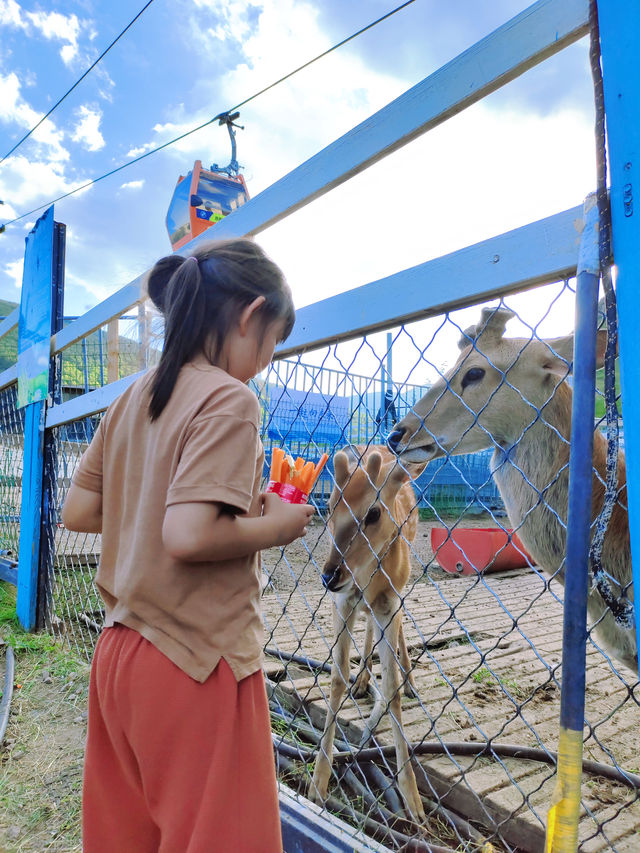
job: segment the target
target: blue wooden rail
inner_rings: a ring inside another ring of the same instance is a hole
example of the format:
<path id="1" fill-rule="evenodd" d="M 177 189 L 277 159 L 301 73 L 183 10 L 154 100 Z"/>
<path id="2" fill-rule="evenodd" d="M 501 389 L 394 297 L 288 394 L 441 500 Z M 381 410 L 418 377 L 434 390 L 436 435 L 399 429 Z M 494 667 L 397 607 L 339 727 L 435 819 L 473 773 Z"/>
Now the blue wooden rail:
<path id="1" fill-rule="evenodd" d="M 341 137 L 216 225 L 216 237 L 256 234 L 284 218 L 584 36 L 588 29 L 588 0 L 540 0 Z M 576 275 L 582 209 L 576 207 L 301 309 L 291 338 L 276 353 L 280 358 L 519 291 Z M 635 586 L 640 589 L 640 366 L 634 351 L 636 332 L 640 201 L 637 190 L 640 161 L 640 6 L 609 0 L 599 0 L 610 160 L 614 255 L 618 269 L 617 289 L 620 312 L 620 344 L 629 502 Z M 19 574 L 19 613 L 24 625 L 33 625 L 40 521 L 36 508 L 42 475 L 42 432 L 104 410 L 136 377 L 132 376 L 46 410 L 44 403 L 34 403 L 28 412 L 23 482 L 35 497 L 23 502 Z M 297 850 L 360 850 L 352 834 L 317 825 L 317 815 L 283 799 L 283 822 L 288 853 Z M 144 299 L 143 276 L 139 276 L 109 298 L 51 337 L 50 353 L 55 355 L 123 314 Z M 0 390 L 17 382 L 17 369 L 14 365 L 0 374 Z M 17 310 L 0 323 L 0 337 L 8 333 L 18 322 Z M 192 250 L 211 235 L 202 235 L 185 248 Z M 0 572 L 11 569 L 0 562 Z"/>

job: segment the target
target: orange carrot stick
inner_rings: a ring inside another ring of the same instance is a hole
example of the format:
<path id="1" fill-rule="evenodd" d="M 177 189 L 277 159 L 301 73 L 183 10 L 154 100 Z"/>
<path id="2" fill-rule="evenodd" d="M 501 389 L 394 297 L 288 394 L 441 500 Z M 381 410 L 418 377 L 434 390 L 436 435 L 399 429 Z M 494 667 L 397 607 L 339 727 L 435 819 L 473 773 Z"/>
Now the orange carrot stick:
<path id="1" fill-rule="evenodd" d="M 284 450 L 276 447 L 272 451 L 272 457 L 269 477 L 271 481 L 278 482 L 281 471 L 282 465 L 285 455 Z"/>
<path id="2" fill-rule="evenodd" d="M 305 463 L 303 458 L 301 457 L 297 457 L 295 461 L 295 467 L 296 471 L 301 471 Z"/>
<path id="3" fill-rule="evenodd" d="M 304 466 L 301 473 L 301 477 L 303 485 L 302 487 L 302 491 L 307 494 L 309 493 L 309 485 L 313 476 L 314 466 L 313 462 L 307 462 Z"/>
<path id="4" fill-rule="evenodd" d="M 311 480 L 309 484 L 309 489 L 307 493 L 308 495 L 316 482 L 325 465 L 328 460 L 328 454 L 323 453 L 319 461 L 315 466 Z"/>

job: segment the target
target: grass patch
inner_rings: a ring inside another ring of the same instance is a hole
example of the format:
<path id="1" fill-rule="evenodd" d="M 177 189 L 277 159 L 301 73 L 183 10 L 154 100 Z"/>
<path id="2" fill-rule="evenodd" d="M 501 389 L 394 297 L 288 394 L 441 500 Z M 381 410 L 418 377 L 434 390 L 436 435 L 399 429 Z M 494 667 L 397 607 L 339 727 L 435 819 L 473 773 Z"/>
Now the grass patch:
<path id="1" fill-rule="evenodd" d="M 0 581 L 0 640 L 14 649 L 16 670 L 11 712 L 4 743 L 0 748 L 0 850 L 4 853 L 39 853 L 43 851 L 64 851 L 68 853 L 81 853 L 80 820 L 82 765 L 84 750 L 89 667 L 57 639 L 45 633 L 28 633 L 21 628 L 16 617 L 16 588 Z"/>

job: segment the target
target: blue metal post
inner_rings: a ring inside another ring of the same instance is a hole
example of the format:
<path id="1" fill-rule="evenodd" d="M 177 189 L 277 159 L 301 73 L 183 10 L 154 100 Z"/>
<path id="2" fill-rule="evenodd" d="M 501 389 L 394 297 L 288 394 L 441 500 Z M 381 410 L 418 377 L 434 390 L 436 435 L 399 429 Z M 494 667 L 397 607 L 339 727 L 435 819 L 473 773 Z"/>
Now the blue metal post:
<path id="1" fill-rule="evenodd" d="M 587 625 L 588 571 L 591 532 L 593 471 L 592 466 L 595 401 L 596 339 L 599 274 L 598 214 L 595 193 L 585 200 L 585 226 L 581 241 L 576 290 L 576 321 L 574 345 L 574 388 L 572 410 L 568 519 L 565 566 L 562 683 L 557 781 L 552 804 L 548 817 L 546 853 L 572 853 L 577 849 L 582 767 Z"/>
<path id="2" fill-rule="evenodd" d="M 638 323 L 640 316 L 640 199 L 640 6 L 637 2 L 623 3 L 618 0 L 599 0 L 598 4 L 610 174 L 610 188 L 612 223 L 612 249 L 617 271 L 616 285 L 618 310 L 620 366 L 627 480 L 627 494 L 631 539 L 636 626 L 640 654 L 640 616 L 637 592 L 640 588 L 640 360 L 637 353 Z"/>
<path id="3" fill-rule="evenodd" d="M 44 457 L 44 429 L 49 362 L 47 345 L 42 373 L 46 372 L 44 398 L 40 391 L 27 393 L 28 402 L 25 406 L 25 422 L 17 596 L 17 615 L 20 623 L 26 630 L 33 630 L 36 622 Z M 53 206 L 40 218 L 26 239 L 26 244 L 20 312 L 18 351 L 18 369 L 19 383 L 24 380 L 24 388 L 29 387 L 29 378 L 33 376 L 34 364 L 39 364 L 39 359 L 29 357 L 41 350 L 44 341 L 49 341 L 51 333 L 51 302 L 54 259 L 54 233 Z"/>

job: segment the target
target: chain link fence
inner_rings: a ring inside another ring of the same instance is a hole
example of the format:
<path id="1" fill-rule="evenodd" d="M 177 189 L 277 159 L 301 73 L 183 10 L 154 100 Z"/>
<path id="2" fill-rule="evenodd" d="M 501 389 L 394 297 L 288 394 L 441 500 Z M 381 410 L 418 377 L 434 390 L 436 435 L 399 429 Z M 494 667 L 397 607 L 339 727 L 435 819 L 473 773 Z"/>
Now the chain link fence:
<path id="1" fill-rule="evenodd" d="M 14 562 L 18 560 L 21 503 L 24 433 L 24 411 L 16 409 L 17 385 L 10 385 L 0 391 L 0 554 Z"/>
<path id="2" fill-rule="evenodd" d="M 323 451 L 332 457 L 310 499 L 318 511 L 305 539 L 263 553 L 266 677 L 280 780 L 392 849 L 439 850 L 541 851 L 546 815 L 552 796 L 560 698 L 565 510 L 560 486 L 567 478 L 571 390 L 562 348 L 573 327 L 573 282 L 564 282 L 510 297 L 483 315 L 475 306 L 274 363 L 254 384 L 262 407 L 262 429 L 268 465 L 274 446 L 315 461 Z M 586 770 L 582 792 L 581 851 L 637 851 L 640 811 L 634 731 L 638 714 L 637 674 L 602 643 L 602 623 L 609 617 L 592 613 L 587 653 Z M 99 415 L 52 429 L 56 463 L 47 587 L 47 625 L 89 659 L 102 625 L 102 609 L 92 581 L 100 554 L 100 537 L 65 531 L 56 520 L 73 472 L 98 423 Z M 332 748 L 321 743 L 332 701 L 337 721 Z M 403 451 L 413 442 L 434 456 L 422 461 Z M 546 547 L 542 549 L 529 528 L 542 517 Z M 520 505 L 505 483 L 506 468 L 519 483 Z M 325 752 L 330 760 L 326 790 L 317 759 Z M 490 391 L 480 398 L 477 393 L 489 375 Z M 373 647 L 367 645 L 367 626 L 374 624 Z M 518 439 L 504 447 L 504 430 Z M 394 441 L 402 464 L 386 447 Z M 400 440 L 394 424 L 408 428 Z M 412 479 L 394 476 L 404 468 Z"/>

